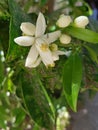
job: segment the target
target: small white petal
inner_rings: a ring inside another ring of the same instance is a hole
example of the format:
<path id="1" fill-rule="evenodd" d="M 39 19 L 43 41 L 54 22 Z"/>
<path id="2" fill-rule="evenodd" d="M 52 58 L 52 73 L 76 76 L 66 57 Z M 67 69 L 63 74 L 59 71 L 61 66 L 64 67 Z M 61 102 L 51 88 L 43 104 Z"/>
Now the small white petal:
<path id="1" fill-rule="evenodd" d="M 54 31 L 56 32 L 49 33 L 43 36 L 49 44 L 50 43 L 51 43 L 57 40 L 60 36 L 61 35 L 61 31 Z"/>
<path id="2" fill-rule="evenodd" d="M 88 17 L 84 16 L 80 16 L 78 17 L 74 20 L 75 26 L 82 28 L 86 28 L 85 27 L 89 22 Z"/>
<path id="3" fill-rule="evenodd" d="M 35 62 L 36 64 L 37 57 L 38 59 L 38 52 L 35 46 L 36 45 L 33 45 L 30 50 L 28 56 L 27 55 L 25 66 L 27 67 L 31 67 Z"/>
<path id="4" fill-rule="evenodd" d="M 66 53 L 66 52 L 58 50 L 55 52 L 59 55 L 65 55 Z"/>
<path id="5" fill-rule="evenodd" d="M 35 25 L 32 25 L 34 24 L 27 22 L 25 22 L 21 24 L 20 28 L 24 34 L 32 36 L 35 34 Z"/>
<path id="6" fill-rule="evenodd" d="M 54 61 L 59 60 L 59 56 L 56 52 L 52 52 L 53 59 Z"/>
<path id="7" fill-rule="evenodd" d="M 71 51 L 69 50 L 70 51 L 66 51 L 65 54 L 68 58 L 71 54 Z"/>
<path id="8" fill-rule="evenodd" d="M 46 67 L 47 66 L 54 67 L 55 64 L 54 63 L 52 53 L 49 49 L 48 47 L 46 50 L 42 48 L 42 45 L 44 41 L 41 39 L 37 39 L 36 42 L 36 47 L 39 53 L 42 60 Z"/>
<path id="9" fill-rule="evenodd" d="M 41 58 L 39 57 L 36 61 L 29 66 L 29 68 L 34 68 L 38 66 L 41 62 Z"/>
<path id="10" fill-rule="evenodd" d="M 60 36 L 60 42 L 63 44 L 69 44 L 71 41 L 71 37 L 69 35 L 63 34 Z"/>
<path id="11" fill-rule="evenodd" d="M 52 53 L 54 61 L 59 60 L 59 55 L 65 55 L 65 52 L 63 51 L 58 50 L 53 52 Z"/>
<path id="12" fill-rule="evenodd" d="M 29 46 L 33 44 L 34 42 L 34 37 L 26 36 L 21 36 L 14 39 L 14 40 L 18 45 L 23 46 Z"/>
<path id="13" fill-rule="evenodd" d="M 36 30 L 35 35 L 37 37 L 39 37 L 45 33 L 46 25 L 45 19 L 43 14 L 41 13 L 39 13 L 37 20 L 36 26 Z"/>
<path id="14" fill-rule="evenodd" d="M 69 26 L 72 21 L 71 17 L 67 15 L 62 14 L 58 20 L 57 19 L 56 25 L 62 28 Z"/>

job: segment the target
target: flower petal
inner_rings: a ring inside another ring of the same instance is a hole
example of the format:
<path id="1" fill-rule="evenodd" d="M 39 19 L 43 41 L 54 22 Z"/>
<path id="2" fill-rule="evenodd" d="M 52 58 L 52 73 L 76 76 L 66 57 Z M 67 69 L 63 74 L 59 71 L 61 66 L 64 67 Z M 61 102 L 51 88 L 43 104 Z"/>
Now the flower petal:
<path id="1" fill-rule="evenodd" d="M 48 43 L 51 43 L 55 41 L 60 37 L 61 33 L 61 31 L 54 31 L 56 32 L 49 33 L 43 36 L 43 38 L 45 38 Z"/>
<path id="2" fill-rule="evenodd" d="M 41 62 L 41 58 L 39 57 L 36 61 L 29 66 L 27 67 L 31 68 L 34 68 L 38 66 Z"/>
<path id="3" fill-rule="evenodd" d="M 38 51 L 42 60 L 45 65 L 45 66 L 49 67 L 47 66 L 54 67 L 54 65 L 55 65 L 53 60 L 52 53 L 49 49 L 48 47 L 46 50 L 42 48 L 43 40 L 41 39 L 37 39 L 36 42 L 36 44 L 35 44 Z"/>
<path id="4" fill-rule="evenodd" d="M 27 55 L 25 66 L 27 67 L 31 67 L 35 62 L 36 64 L 37 57 L 38 59 L 38 52 L 35 46 L 36 45 L 33 45 L 30 50 L 28 56 Z"/>
<path id="5" fill-rule="evenodd" d="M 32 25 L 34 24 L 27 22 L 25 22 L 21 24 L 20 28 L 24 34 L 32 36 L 35 34 L 35 25 Z"/>
<path id="6" fill-rule="evenodd" d="M 35 35 L 37 37 L 39 37 L 44 34 L 46 28 L 46 24 L 44 16 L 42 13 L 39 13 L 37 20 L 36 26 L 36 30 Z"/>
<path id="7" fill-rule="evenodd" d="M 53 51 L 52 53 L 54 61 L 59 60 L 59 55 L 63 55 L 67 54 L 63 51 L 57 50 L 58 51 Z"/>
<path id="8" fill-rule="evenodd" d="M 59 55 L 66 55 L 66 52 L 58 50 L 55 52 Z"/>
<path id="9" fill-rule="evenodd" d="M 52 52 L 53 59 L 54 61 L 59 60 L 59 56 L 56 52 Z"/>
<path id="10" fill-rule="evenodd" d="M 14 40 L 18 45 L 23 46 L 29 46 L 33 44 L 34 42 L 35 37 L 34 39 L 34 37 L 26 36 L 21 36 L 14 39 Z"/>

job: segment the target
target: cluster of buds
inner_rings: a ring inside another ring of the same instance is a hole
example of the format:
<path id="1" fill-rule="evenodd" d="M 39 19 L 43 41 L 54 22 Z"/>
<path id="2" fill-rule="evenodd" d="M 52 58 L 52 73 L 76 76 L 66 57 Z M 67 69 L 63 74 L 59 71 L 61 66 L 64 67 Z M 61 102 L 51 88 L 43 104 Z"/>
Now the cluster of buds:
<path id="1" fill-rule="evenodd" d="M 85 16 L 80 16 L 74 19 L 74 21 L 72 20 L 70 16 L 62 14 L 62 16 L 61 14 L 58 20 L 57 19 L 56 25 L 61 28 L 64 28 L 69 26 L 70 25 L 81 28 L 85 28 L 85 27 L 89 22 L 88 18 Z M 63 44 L 69 44 L 71 41 L 71 37 L 70 36 L 66 34 L 62 34 L 60 37 L 60 42 Z"/>
<path id="2" fill-rule="evenodd" d="M 65 106 L 63 106 L 63 107 L 58 109 L 57 112 L 58 113 L 57 120 L 57 129 L 60 128 L 62 128 L 62 130 L 64 129 L 65 130 L 65 129 L 69 123 L 70 116 L 68 111 L 67 110 Z"/>

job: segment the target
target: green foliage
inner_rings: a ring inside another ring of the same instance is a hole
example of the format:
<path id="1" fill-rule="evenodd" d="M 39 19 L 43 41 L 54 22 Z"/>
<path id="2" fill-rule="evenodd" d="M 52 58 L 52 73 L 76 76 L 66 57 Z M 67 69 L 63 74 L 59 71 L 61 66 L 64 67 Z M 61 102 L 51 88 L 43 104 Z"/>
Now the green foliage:
<path id="1" fill-rule="evenodd" d="M 69 26 L 71 27 L 65 28 L 65 32 L 69 34 L 74 37 L 87 42 L 94 43 L 98 43 L 98 33 L 94 32 L 90 30 L 81 28 L 73 27 Z"/>
<path id="2" fill-rule="evenodd" d="M 25 54 L 26 50 L 27 49 L 22 48 L 19 46 L 15 44 L 14 39 L 16 37 L 20 35 L 21 34 L 20 27 L 21 23 L 24 22 L 30 22 L 32 21 L 30 17 L 24 13 L 18 5 L 14 0 L 8 0 L 9 6 L 9 10 L 11 14 L 10 25 L 10 30 L 9 43 L 9 47 L 7 56 L 7 60 L 10 61 L 11 61 L 19 57 L 20 58 Z"/>
<path id="3" fill-rule="evenodd" d="M 97 63 L 98 65 L 98 57 L 97 59 L 98 55 L 95 51 L 96 50 L 92 50 L 94 49 L 86 45 L 84 45 L 84 46 L 87 50 L 89 53 L 92 60 L 93 61 Z"/>
<path id="4" fill-rule="evenodd" d="M 48 1 L 49 0 L 40 0 L 40 4 L 41 6 L 45 5 Z"/>
<path id="5" fill-rule="evenodd" d="M 29 113 L 32 118 L 39 126 L 44 127 L 50 130 L 50 129 L 54 129 L 53 128 L 55 113 L 52 102 L 51 101 L 47 93 L 47 92 L 44 87 L 40 80 L 34 71 L 33 72 L 33 77 L 32 75 L 28 73 L 23 71 L 20 76 L 21 87 L 24 101 L 26 107 Z M 29 79 L 29 84 L 28 82 Z"/>
<path id="6" fill-rule="evenodd" d="M 63 55 L 64 56 L 59 56 L 59 60 L 55 62 L 55 68 L 47 68 L 41 63 L 37 68 L 29 69 L 24 66 L 24 60 L 26 59 L 29 49 L 30 48 L 21 47 L 14 42 L 14 38 L 18 37 L 23 34 L 20 30 L 20 26 L 22 22 L 28 22 L 35 23 L 37 17 L 36 12 L 40 11 L 47 13 L 48 11 L 45 10 L 48 0 L 40 0 L 36 2 L 35 0 L 26 1 L 19 0 L 20 6 L 23 2 L 22 9 L 18 4 L 16 0 L 8 0 L 8 5 L 6 0 L 0 2 L 0 11 L 2 16 L 7 16 L 6 20 L 5 18 L 0 16 L 0 50 L 0 111 L 0 129 L 2 128 L 6 129 L 9 124 L 12 124 L 9 126 L 11 130 L 26 129 L 29 123 L 32 129 L 37 130 L 41 130 L 42 127 L 48 130 L 52 130 L 56 128 L 56 121 L 58 118 L 57 105 L 59 108 L 68 104 L 72 109 L 73 111 L 77 112 L 77 105 L 79 93 L 90 89 L 90 95 L 92 91 L 98 91 L 96 85 L 98 81 L 98 68 L 97 70 L 98 62 L 98 22 L 94 21 L 95 20 L 90 20 L 89 29 L 81 28 L 74 27 L 74 24 L 61 30 L 61 32 L 72 36 L 72 42 L 67 45 L 61 44 L 59 40 L 56 43 L 60 51 L 64 51 L 67 56 Z M 87 15 L 89 11 L 83 11 L 83 6 L 79 7 L 74 6 L 78 0 L 70 0 L 68 5 L 62 5 L 61 9 L 59 9 L 50 14 L 50 17 L 46 16 L 48 27 L 47 31 L 54 31 L 58 29 L 54 23 L 54 20 L 57 20 L 58 14 L 62 12 L 63 9 L 67 8 L 71 8 L 71 12 L 69 9 L 69 14 L 71 14 L 73 18 L 78 15 L 83 14 Z M 28 14 L 29 8 L 37 6 L 35 13 Z M 3 62 L 1 52 L 4 52 L 3 59 L 5 55 L 7 60 Z M 61 125 L 58 119 L 58 125 L 62 127 L 62 123 Z M 88 7 L 84 1 L 83 4 L 86 7 Z M 66 2 L 62 0 L 60 3 Z M 6 70 L 10 67 L 10 71 Z M 55 27 L 52 30 L 51 27 Z M 9 39 L 9 44 L 7 43 Z"/>
<path id="7" fill-rule="evenodd" d="M 8 7 L 7 0 L 2 0 L 4 1 L 0 1 L 0 19 L 8 20 L 7 19 L 9 18 Z"/>
<path id="8" fill-rule="evenodd" d="M 76 53 L 73 53 L 65 63 L 63 70 L 63 80 L 64 92 L 68 103 L 73 110 L 76 111 L 77 102 L 78 98 L 78 94 L 80 89 L 82 77 L 82 60 L 78 53 L 79 52 L 74 52 Z"/>

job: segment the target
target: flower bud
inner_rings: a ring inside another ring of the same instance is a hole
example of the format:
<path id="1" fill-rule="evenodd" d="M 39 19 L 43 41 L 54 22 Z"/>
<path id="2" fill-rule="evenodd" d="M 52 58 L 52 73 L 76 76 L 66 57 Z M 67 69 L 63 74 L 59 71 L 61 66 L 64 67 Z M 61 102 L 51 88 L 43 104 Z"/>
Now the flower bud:
<path id="1" fill-rule="evenodd" d="M 78 17 L 74 20 L 74 22 L 76 27 L 85 28 L 85 27 L 89 22 L 88 17 L 84 16 L 80 16 Z"/>
<path id="2" fill-rule="evenodd" d="M 67 15 L 62 14 L 58 20 L 57 19 L 56 25 L 62 28 L 69 26 L 69 25 L 72 21 L 71 17 Z"/>
<path id="3" fill-rule="evenodd" d="M 63 34 L 60 36 L 60 42 L 63 44 L 69 44 L 71 41 L 71 37 L 69 35 Z"/>
<path id="4" fill-rule="evenodd" d="M 57 51 L 58 50 L 58 46 L 54 43 L 50 45 L 50 47 L 51 51 Z"/>

